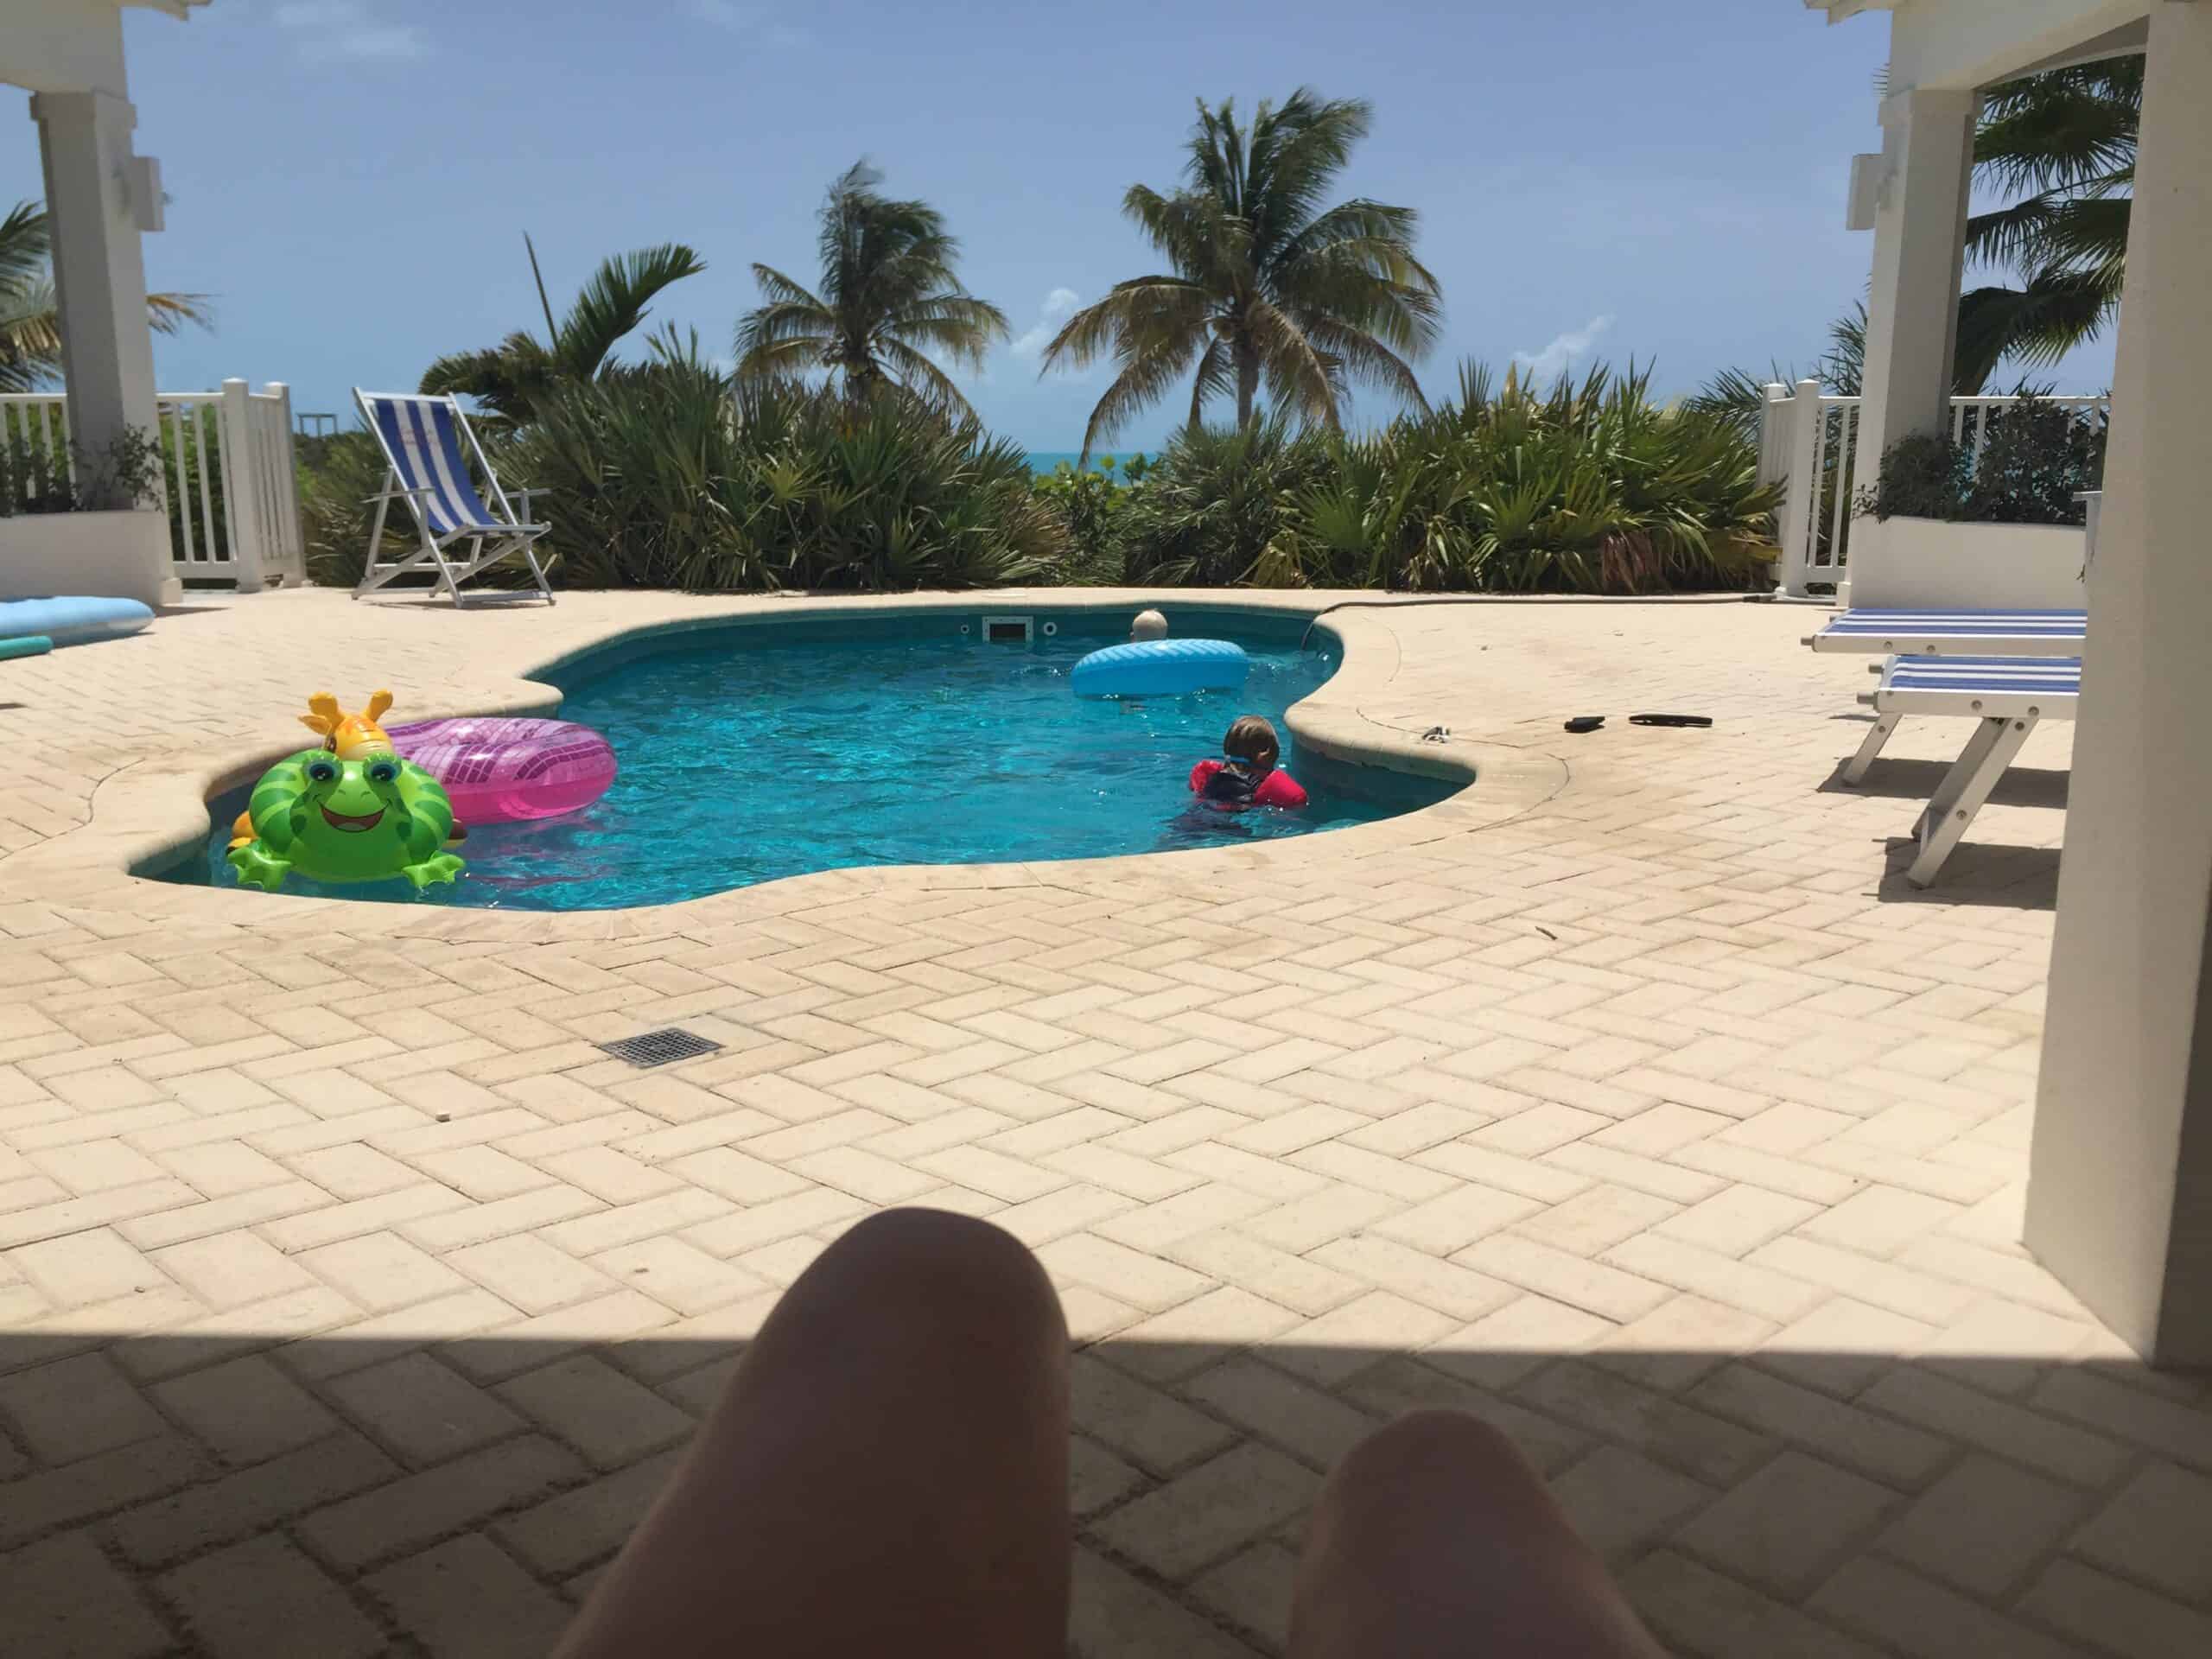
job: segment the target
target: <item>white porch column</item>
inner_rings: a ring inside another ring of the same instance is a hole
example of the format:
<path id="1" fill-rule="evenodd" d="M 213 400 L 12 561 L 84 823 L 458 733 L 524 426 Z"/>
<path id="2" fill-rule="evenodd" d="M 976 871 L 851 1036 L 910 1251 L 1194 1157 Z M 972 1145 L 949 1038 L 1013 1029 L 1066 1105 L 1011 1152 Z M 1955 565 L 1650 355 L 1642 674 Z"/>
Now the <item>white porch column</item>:
<path id="1" fill-rule="evenodd" d="M 95 454 L 124 428 L 156 429 L 156 391 L 143 254 L 131 194 L 130 163 L 135 109 L 128 100 L 104 92 L 38 92 L 30 102 L 41 137 L 72 437 L 81 451 Z"/>
<path id="2" fill-rule="evenodd" d="M 2212 562 L 2204 550 L 2212 495 L 2201 410 L 2203 388 L 2212 382 L 2212 317 L 2204 299 L 2212 264 L 2212 5 L 2168 1 L 2152 11 L 2137 177 L 2114 373 L 2113 417 L 2091 594 L 2093 614 L 2078 721 L 2031 1160 L 2025 1240 L 2032 1252 L 2136 1350 L 2164 1365 L 2212 1365 Z"/>
<path id="3" fill-rule="evenodd" d="M 1854 478 L 1862 487 L 1873 485 L 1883 450 L 1902 435 L 1942 430 L 1948 421 L 1974 133 L 1980 100 L 1970 92 L 1910 90 L 1893 96 L 1882 105 L 1886 173 L 1877 210 Z M 1853 527 L 1854 538 L 1875 527 L 1868 519 Z"/>

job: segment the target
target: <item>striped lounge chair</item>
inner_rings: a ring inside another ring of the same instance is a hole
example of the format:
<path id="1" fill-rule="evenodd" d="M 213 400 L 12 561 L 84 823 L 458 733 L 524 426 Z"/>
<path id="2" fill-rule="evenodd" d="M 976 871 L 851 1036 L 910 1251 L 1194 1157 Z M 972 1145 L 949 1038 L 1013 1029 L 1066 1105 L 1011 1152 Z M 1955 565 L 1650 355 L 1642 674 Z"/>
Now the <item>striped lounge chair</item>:
<path id="1" fill-rule="evenodd" d="M 1815 652 L 1947 656 L 1973 654 L 2024 657 L 2077 655 L 2086 632 L 2086 610 L 1993 610 L 1906 608 L 1854 608 L 1840 613 L 1818 632 L 1802 641 Z"/>
<path id="2" fill-rule="evenodd" d="M 454 397 L 356 391 L 358 404 L 387 461 L 388 474 L 377 507 L 366 563 L 353 595 L 357 598 L 425 565 L 435 569 L 442 588 L 458 604 L 463 600 L 462 583 L 493 564 L 518 554 L 526 562 L 539 595 L 550 604 L 554 599 L 534 547 L 550 526 L 526 522 L 531 497 L 544 491 L 503 489 Z M 418 527 L 420 548 L 403 559 L 381 563 L 378 557 L 388 510 L 394 500 L 404 501 Z M 472 459 L 486 486 L 489 505 L 471 478 Z"/>
<path id="3" fill-rule="evenodd" d="M 1905 874 L 1913 886 L 1925 888 L 1933 880 L 2033 728 L 2043 720 L 2073 720 L 2079 702 L 2082 664 L 2080 657 L 2035 658 L 1919 656 L 1894 657 L 1880 667 L 1881 685 L 1859 699 L 1876 710 L 1878 731 L 1907 715 L 1971 716 L 1978 721 L 1974 733 L 1939 785 L 1915 827 L 1917 855 Z"/>
<path id="4" fill-rule="evenodd" d="M 1801 641 L 1816 652 L 1954 657 L 1967 655 L 2016 658 L 2079 657 L 2086 634 L 2087 612 L 2081 610 L 2000 610 L 1908 608 L 1854 608 L 1838 614 L 1818 632 Z M 1891 719 L 1878 721 L 1842 772 L 1845 782 L 1860 783 L 1898 722 Z"/>

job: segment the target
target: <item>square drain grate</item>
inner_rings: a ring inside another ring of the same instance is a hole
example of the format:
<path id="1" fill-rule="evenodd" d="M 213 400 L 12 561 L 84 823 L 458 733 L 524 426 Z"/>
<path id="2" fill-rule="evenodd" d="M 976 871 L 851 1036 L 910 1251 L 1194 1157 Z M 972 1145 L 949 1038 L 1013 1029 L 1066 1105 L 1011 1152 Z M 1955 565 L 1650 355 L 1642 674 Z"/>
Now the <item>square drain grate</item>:
<path id="1" fill-rule="evenodd" d="M 671 1027 L 645 1033 L 639 1035 L 595 1045 L 601 1051 L 637 1068 L 650 1068 L 718 1052 L 724 1045 L 682 1029 Z"/>

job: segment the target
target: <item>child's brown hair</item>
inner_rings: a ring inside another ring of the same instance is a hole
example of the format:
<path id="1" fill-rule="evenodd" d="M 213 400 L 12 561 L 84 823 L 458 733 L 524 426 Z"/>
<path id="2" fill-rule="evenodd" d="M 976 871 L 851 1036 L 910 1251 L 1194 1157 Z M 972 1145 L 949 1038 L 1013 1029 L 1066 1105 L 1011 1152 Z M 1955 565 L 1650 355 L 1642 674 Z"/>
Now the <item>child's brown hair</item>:
<path id="1" fill-rule="evenodd" d="M 1249 760 L 1264 766 L 1273 767 L 1280 757 L 1280 743 L 1274 728 L 1266 718 L 1246 715 L 1233 721 L 1223 741 L 1224 753 L 1233 758 Z"/>

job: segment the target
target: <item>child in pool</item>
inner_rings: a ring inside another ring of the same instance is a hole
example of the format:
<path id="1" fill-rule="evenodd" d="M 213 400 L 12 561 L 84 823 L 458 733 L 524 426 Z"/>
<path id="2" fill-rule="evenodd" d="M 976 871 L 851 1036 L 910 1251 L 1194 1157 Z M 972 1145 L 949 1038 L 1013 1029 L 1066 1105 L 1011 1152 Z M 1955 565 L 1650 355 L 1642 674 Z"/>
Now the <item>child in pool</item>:
<path id="1" fill-rule="evenodd" d="M 1200 760 L 1190 774 L 1189 786 L 1203 803 L 1223 810 L 1255 805 L 1286 809 L 1301 808 L 1308 803 L 1306 791 L 1286 772 L 1276 769 L 1281 747 L 1274 726 L 1262 717 L 1249 715 L 1236 719 L 1222 741 L 1226 760 Z"/>

